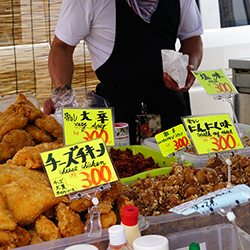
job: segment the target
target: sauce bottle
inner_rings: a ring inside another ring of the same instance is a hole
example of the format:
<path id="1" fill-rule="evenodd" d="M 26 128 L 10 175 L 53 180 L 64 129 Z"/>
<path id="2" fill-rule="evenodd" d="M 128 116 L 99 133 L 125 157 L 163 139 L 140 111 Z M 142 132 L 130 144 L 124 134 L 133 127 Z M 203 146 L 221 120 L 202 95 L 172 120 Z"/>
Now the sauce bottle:
<path id="1" fill-rule="evenodd" d="M 109 236 L 109 245 L 107 249 L 108 250 L 133 250 L 133 248 L 128 244 L 126 239 L 125 230 L 123 226 L 121 225 L 113 225 L 115 226 L 111 226 L 108 230 Z"/>
<path id="2" fill-rule="evenodd" d="M 136 250 L 169 250 L 169 242 L 167 238 L 161 235 L 151 234 L 153 235 L 145 235 L 138 238 L 133 242 L 133 249 Z"/>
<path id="3" fill-rule="evenodd" d="M 124 206 L 121 214 L 122 218 L 121 225 L 123 225 L 125 229 L 125 232 L 127 241 L 130 246 L 133 246 L 133 241 L 138 238 L 142 236 L 141 235 L 138 224 L 138 220 L 139 210 L 136 206 L 130 205 L 126 206 Z"/>

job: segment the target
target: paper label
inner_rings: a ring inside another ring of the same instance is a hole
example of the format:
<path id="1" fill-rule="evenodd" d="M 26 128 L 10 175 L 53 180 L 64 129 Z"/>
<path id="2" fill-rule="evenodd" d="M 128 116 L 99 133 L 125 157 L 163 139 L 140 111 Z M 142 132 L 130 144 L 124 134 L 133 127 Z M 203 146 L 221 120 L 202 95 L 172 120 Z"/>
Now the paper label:
<path id="1" fill-rule="evenodd" d="M 199 71 L 192 71 L 192 72 L 202 85 L 209 95 L 221 95 L 230 93 L 233 94 L 239 93 L 223 71 L 222 69 L 217 69 L 219 70 Z"/>
<path id="2" fill-rule="evenodd" d="M 155 136 L 156 141 L 160 149 L 162 154 L 164 157 L 171 156 L 175 152 L 187 147 L 188 145 L 192 145 L 185 130 L 184 126 L 181 124 L 162 132 L 156 135 Z"/>
<path id="3" fill-rule="evenodd" d="M 250 198 L 250 188 L 244 184 L 228 187 L 205 195 L 198 198 L 182 204 L 171 209 L 168 211 L 184 215 L 188 215 L 197 212 L 203 214 L 208 214 L 222 209 L 228 207 L 234 207 L 241 204 L 247 203 Z"/>
<path id="4" fill-rule="evenodd" d="M 229 115 L 230 114 L 215 114 L 217 115 L 205 116 L 196 116 L 182 117 L 183 122 L 196 148 L 198 154 L 206 154 L 214 152 L 231 151 L 244 148 L 243 144 L 239 136 Z"/>
<path id="5" fill-rule="evenodd" d="M 68 145 L 84 141 L 88 141 L 93 139 L 102 137 L 105 143 L 109 146 L 114 146 L 115 144 L 114 128 L 113 117 L 113 112 L 112 108 L 102 109 L 92 109 L 64 108 L 63 111 L 64 138 L 65 145 Z"/>
<path id="6" fill-rule="evenodd" d="M 84 190 L 108 183 L 110 183 L 118 180 L 119 178 L 115 170 L 104 142 L 102 138 L 98 138 L 93 140 L 80 143 L 74 145 L 66 146 L 61 148 L 40 153 L 44 164 L 45 170 L 48 176 L 54 195 L 57 197 L 78 191 Z"/>
<path id="7" fill-rule="evenodd" d="M 199 244 L 200 246 L 200 250 L 207 250 L 206 243 L 204 242 Z M 176 249 L 174 250 L 189 250 L 189 246 L 185 247 Z"/>

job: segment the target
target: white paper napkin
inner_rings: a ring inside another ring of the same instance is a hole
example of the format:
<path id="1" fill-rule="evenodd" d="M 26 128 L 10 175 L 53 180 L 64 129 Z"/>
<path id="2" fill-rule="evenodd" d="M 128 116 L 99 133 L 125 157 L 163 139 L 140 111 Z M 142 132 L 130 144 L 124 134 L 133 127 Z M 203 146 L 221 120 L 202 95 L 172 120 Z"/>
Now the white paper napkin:
<path id="1" fill-rule="evenodd" d="M 188 65 L 189 60 L 189 56 L 185 54 L 171 50 L 161 50 L 163 67 L 163 71 L 169 74 L 173 79 L 179 86 L 182 89 L 185 85 L 188 73 L 187 67 Z"/>

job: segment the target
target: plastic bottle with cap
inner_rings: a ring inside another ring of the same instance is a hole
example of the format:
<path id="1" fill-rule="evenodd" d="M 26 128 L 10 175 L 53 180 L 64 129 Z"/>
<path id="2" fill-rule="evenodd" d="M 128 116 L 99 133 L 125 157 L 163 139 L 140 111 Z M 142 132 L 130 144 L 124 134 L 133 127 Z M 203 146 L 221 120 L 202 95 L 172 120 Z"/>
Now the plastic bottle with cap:
<path id="1" fill-rule="evenodd" d="M 190 250 L 200 250 L 200 244 L 196 242 L 192 242 L 191 244 L 190 242 L 189 249 Z"/>
<path id="2" fill-rule="evenodd" d="M 134 240 L 133 245 L 133 249 L 136 250 L 169 250 L 169 242 L 167 238 L 161 235 L 144 235 Z"/>
<path id="3" fill-rule="evenodd" d="M 133 248 L 128 244 L 126 239 L 125 230 L 124 226 L 120 225 L 113 225 L 115 226 L 111 226 L 108 230 L 109 236 L 109 245 L 107 249 L 108 250 L 133 250 Z"/>
<path id="4" fill-rule="evenodd" d="M 135 206 L 131 205 L 128 205 L 123 207 L 121 215 L 122 217 L 121 225 L 123 225 L 125 229 L 126 238 L 129 245 L 132 246 L 133 246 L 133 241 L 138 238 L 141 237 L 141 234 L 139 229 L 138 222 L 139 209 Z"/>

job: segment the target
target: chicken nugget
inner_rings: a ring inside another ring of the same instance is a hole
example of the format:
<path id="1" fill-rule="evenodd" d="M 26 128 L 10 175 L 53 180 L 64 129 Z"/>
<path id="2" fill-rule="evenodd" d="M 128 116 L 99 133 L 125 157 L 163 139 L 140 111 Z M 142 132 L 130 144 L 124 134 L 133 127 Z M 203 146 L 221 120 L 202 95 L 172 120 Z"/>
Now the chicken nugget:
<path id="1" fill-rule="evenodd" d="M 58 239 L 62 238 L 62 237 L 57 226 L 50 220 L 45 216 L 44 215 L 40 215 L 35 221 L 35 229 L 39 237 L 44 241 L 49 241 Z"/>
<path id="2" fill-rule="evenodd" d="M 62 127 L 55 118 L 49 115 L 45 114 L 35 119 L 35 125 L 41 129 L 45 130 L 46 131 L 54 137 L 57 138 L 62 136 L 63 134 L 63 129 Z"/>
<path id="3" fill-rule="evenodd" d="M 5 199 L 7 206 L 16 220 L 18 225 L 21 226 L 28 225 L 33 222 L 39 215 L 46 211 L 53 206 L 62 201 L 68 201 L 63 197 L 55 198 L 51 188 L 24 176 L 23 178 L 10 183 L 0 187 L 0 191 Z"/>
<path id="4" fill-rule="evenodd" d="M 14 244 L 18 247 L 27 246 L 29 243 L 31 238 L 29 232 L 23 228 L 22 228 L 18 226 L 17 226 L 15 230 L 14 231 L 17 235 L 17 242 Z"/>
<path id="5" fill-rule="evenodd" d="M 83 212 L 87 210 L 88 210 L 89 207 L 93 206 L 93 204 L 91 200 L 86 197 L 82 197 L 82 198 L 74 200 L 68 204 L 70 208 L 74 210 L 76 212 Z M 103 192 L 100 192 L 96 194 L 96 198 L 99 199 L 100 199 L 101 196 Z"/>
<path id="6" fill-rule="evenodd" d="M 27 124 L 29 119 L 22 114 L 18 114 L 16 111 L 14 104 L 12 104 L 4 111 L 0 113 L 0 143 L 5 135 L 9 132 L 14 129 L 20 129 L 24 128 Z"/>
<path id="7" fill-rule="evenodd" d="M 31 134 L 31 135 L 36 143 L 47 142 L 51 142 L 53 139 L 51 135 L 45 131 L 32 124 L 28 124 L 25 128 L 26 131 Z"/>
<path id="8" fill-rule="evenodd" d="M 2 162 L 11 158 L 21 149 L 26 146 L 31 146 L 35 145 L 35 141 L 34 143 L 32 136 L 24 130 L 12 130 L 4 136 L 1 143 L 0 144 L 0 162 Z"/>
<path id="9" fill-rule="evenodd" d="M 17 152 L 11 160 L 7 162 L 16 165 L 23 166 L 28 169 L 43 169 L 43 162 L 40 153 L 54 149 L 60 148 L 64 145 L 63 144 L 53 143 L 54 142 L 47 143 L 45 142 L 32 147 L 24 147 Z"/>
<path id="10" fill-rule="evenodd" d="M 1 193 L 0 194 L 0 230 L 13 230 L 15 229 L 17 225 L 15 220 L 13 216 L 9 210 L 8 209 L 5 201 Z"/>
<path id="11" fill-rule="evenodd" d="M 0 187 L 17 180 L 23 178 L 24 176 L 42 184 L 49 187 L 50 186 L 46 173 L 41 171 L 35 170 L 26 169 L 21 166 L 14 165 L 7 163 L 5 164 L 0 165 Z"/>
<path id="12" fill-rule="evenodd" d="M 9 230 L 0 230 L 0 245 L 4 245 L 12 243 L 13 245 L 13 241 L 15 243 L 18 237 L 16 233 Z"/>
<path id="13" fill-rule="evenodd" d="M 37 231 L 30 230 L 29 232 L 31 239 L 29 243 L 29 245 L 38 244 L 38 243 L 42 243 L 44 242 L 42 238 L 35 232 Z"/>
<path id="14" fill-rule="evenodd" d="M 58 222 L 58 227 L 60 231 L 64 238 L 65 237 L 73 236 L 84 233 L 84 225 L 80 218 L 79 214 L 75 213 L 69 206 L 62 202 L 58 203 L 55 208 L 56 212 L 56 218 Z"/>
<path id="15" fill-rule="evenodd" d="M 100 215 L 100 218 L 102 226 L 103 229 L 108 228 L 114 225 L 116 225 L 117 219 L 117 217 L 114 211 L 112 210 L 110 210 L 109 213 L 103 214 Z"/>
<path id="16" fill-rule="evenodd" d="M 17 97 L 16 101 L 14 105 L 15 105 L 16 112 L 23 115 L 29 119 L 29 121 L 33 121 L 39 116 L 43 114 L 42 111 L 35 107 L 35 105 L 30 101 L 26 98 L 24 94 L 19 93 Z"/>

